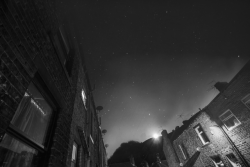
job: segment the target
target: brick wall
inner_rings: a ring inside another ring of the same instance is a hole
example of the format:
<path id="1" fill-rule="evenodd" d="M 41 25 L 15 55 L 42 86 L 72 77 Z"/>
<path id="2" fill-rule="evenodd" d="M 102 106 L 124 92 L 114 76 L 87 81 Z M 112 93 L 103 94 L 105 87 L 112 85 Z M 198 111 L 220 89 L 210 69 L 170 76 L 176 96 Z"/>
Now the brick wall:
<path id="1" fill-rule="evenodd" d="M 91 94 L 87 82 L 79 52 L 78 51 L 73 60 L 72 75 L 69 76 L 60 60 L 59 56 L 51 38 L 57 33 L 58 29 L 62 22 L 56 14 L 54 1 L 34 0 L 4 0 L 0 2 L 0 90 L 1 94 L 0 109 L 0 127 L 1 139 L 8 130 L 10 123 L 21 100 L 30 83 L 39 76 L 44 84 L 47 92 L 55 102 L 56 108 L 54 122 L 51 131 L 51 137 L 43 166 L 70 166 L 73 141 L 79 144 L 79 160 L 79 165 L 87 164 L 87 160 L 91 160 L 93 167 L 97 164 L 99 154 L 98 149 L 94 150 L 94 145 L 91 143 L 89 149 L 91 157 L 88 157 L 88 151 L 81 144 L 81 138 L 77 129 L 78 126 L 84 130 L 88 139 L 90 132 L 90 126 L 88 123 L 90 118 L 89 112 L 96 112 L 94 111 L 86 111 L 81 98 L 81 89 L 85 87 L 88 94 Z M 95 129 L 99 128 L 98 121 L 93 121 Z M 95 134 L 100 133 L 99 130 L 95 130 Z"/>
<path id="2" fill-rule="evenodd" d="M 79 145 L 78 164 L 86 166 L 91 161 L 92 167 L 104 165 L 100 163 L 100 156 L 106 160 L 105 148 L 103 146 L 102 153 L 98 152 L 102 138 L 98 137 L 96 142 L 92 145 L 89 137 L 90 133 L 90 113 L 92 112 L 94 117 L 93 124 L 94 130 L 92 138 L 95 140 L 95 136 L 101 136 L 101 132 L 99 129 L 98 119 L 93 99 L 91 96 L 90 85 L 83 66 L 81 56 L 75 40 L 70 39 L 71 46 L 76 51 L 71 72 L 72 75 L 68 75 L 66 67 L 61 63 L 60 56 L 53 40 L 53 36 L 57 34 L 59 27 L 63 22 L 57 15 L 54 0 L 2 0 L 0 3 L 0 93 L 0 140 L 8 132 L 10 123 L 21 100 L 30 83 L 39 78 L 46 92 L 52 100 L 55 106 L 53 121 L 49 134 L 50 138 L 44 160 L 40 165 L 49 166 L 70 166 L 73 142 L 75 141 Z M 81 90 L 84 88 L 88 97 L 88 104 L 92 104 L 92 109 L 88 108 L 88 111 L 86 111 L 81 98 Z M 86 139 L 89 143 L 88 150 L 82 143 L 82 136 L 79 135 L 78 127 L 84 131 Z"/>
<path id="3" fill-rule="evenodd" d="M 224 129 L 226 132 L 230 137 L 237 147 L 241 153 L 248 162 L 250 165 L 250 111 L 241 101 L 243 97 L 250 93 L 250 63 L 248 62 L 244 67 L 235 77 L 229 84 L 229 85 L 225 91 L 221 93 L 218 97 L 211 102 L 208 107 L 208 111 L 213 117 L 217 122 L 221 124 L 222 122 L 217 117 L 227 110 L 230 109 L 234 115 L 238 118 L 241 123 L 242 124 L 238 126 L 230 131 L 222 124 Z"/>
<path id="4" fill-rule="evenodd" d="M 184 165 L 190 157 L 196 152 L 197 147 L 201 147 L 201 153 L 194 166 L 199 167 L 203 166 L 205 167 L 210 166 L 214 166 L 214 165 L 210 157 L 211 156 L 219 154 L 222 160 L 225 164 L 227 166 L 231 166 L 226 158 L 226 154 L 232 153 L 236 156 L 239 161 L 240 159 L 236 153 L 221 130 L 218 128 L 216 123 L 210 119 L 210 115 L 209 117 L 203 110 L 197 117 L 189 126 L 188 128 L 184 130 L 182 134 L 175 140 L 173 142 L 174 147 L 180 160 Z M 194 129 L 197 125 L 200 125 L 208 138 L 210 142 L 206 145 L 204 146 Z M 180 149 L 178 145 L 183 145 L 184 152 L 187 157 L 185 161 L 183 154 Z"/>
<path id="5" fill-rule="evenodd" d="M 250 162 L 250 110 L 242 101 L 243 98 L 250 93 L 250 61 L 243 68 L 229 83 L 224 91 L 219 93 L 205 108 L 197 113 L 188 120 L 182 122 L 185 124 L 178 128 L 169 134 L 170 138 L 173 142 L 173 147 L 181 163 L 185 164 L 196 151 L 197 147 L 201 147 L 201 153 L 194 166 L 199 167 L 215 166 L 210 156 L 219 155 L 221 159 L 226 166 L 231 166 L 226 156 L 231 152 L 242 166 L 248 166 Z M 219 118 L 219 116 L 229 109 L 235 115 L 240 122 L 240 124 L 229 131 L 224 124 Z M 203 131 L 209 139 L 209 143 L 204 145 L 195 130 L 196 125 L 202 126 Z M 166 145 L 167 148 L 162 147 L 166 151 L 171 147 Z M 248 163 L 248 165 L 244 162 L 244 158 Z M 183 146 L 181 150 L 179 145 Z M 167 154 L 166 158 L 169 153 L 169 150 Z"/>
<path id="6" fill-rule="evenodd" d="M 78 79 L 77 81 L 75 98 L 74 105 L 74 111 L 73 113 L 70 134 L 70 140 L 69 144 L 70 146 L 68 152 L 67 161 L 67 165 L 70 166 L 72 154 L 71 155 L 72 152 L 73 142 L 76 142 L 78 144 L 79 148 L 78 153 L 80 153 L 81 153 L 81 155 L 79 154 L 78 159 L 80 161 L 76 162 L 80 165 L 85 166 L 87 165 L 87 154 L 88 154 L 86 149 L 82 144 L 81 137 L 79 136 L 78 127 L 81 127 L 82 130 L 86 129 L 86 125 L 87 126 L 85 119 L 86 121 L 87 112 L 85 108 L 84 104 L 81 97 L 81 92 L 82 90 L 86 90 L 86 85 L 84 75 L 85 77 L 84 72 L 82 67 L 80 64 L 79 69 Z"/>

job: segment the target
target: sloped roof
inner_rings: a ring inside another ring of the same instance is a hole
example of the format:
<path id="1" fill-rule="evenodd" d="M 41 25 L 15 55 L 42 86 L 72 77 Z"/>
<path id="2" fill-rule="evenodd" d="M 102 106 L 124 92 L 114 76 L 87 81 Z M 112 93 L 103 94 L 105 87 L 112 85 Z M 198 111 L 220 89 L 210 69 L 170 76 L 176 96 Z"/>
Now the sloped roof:
<path id="1" fill-rule="evenodd" d="M 192 124 L 195 119 L 203 112 L 205 112 L 204 109 L 197 112 L 197 113 L 193 115 L 190 119 L 186 120 L 183 121 L 183 125 L 182 126 L 177 128 L 168 134 L 169 137 L 171 141 L 173 141 L 177 139 L 183 132 L 185 129 L 188 129 L 189 125 Z"/>
<path id="2" fill-rule="evenodd" d="M 203 109 L 199 111 L 188 120 L 183 121 L 183 125 L 181 127 L 177 128 L 168 134 L 169 137 L 171 141 L 173 141 L 177 139 L 183 132 L 186 128 L 187 130 L 189 126 L 202 112 L 205 112 L 212 116 L 211 119 L 213 119 L 213 114 L 211 114 L 211 112 L 206 110 L 209 106 L 210 105 L 220 96 L 221 96 L 221 92 L 219 92 L 208 104 L 208 105 L 203 108 Z M 238 79 L 243 72 L 250 68 L 250 59 L 242 68 L 233 78 L 229 83 L 224 82 L 220 82 L 223 84 L 223 90 L 226 90 L 234 81 Z"/>

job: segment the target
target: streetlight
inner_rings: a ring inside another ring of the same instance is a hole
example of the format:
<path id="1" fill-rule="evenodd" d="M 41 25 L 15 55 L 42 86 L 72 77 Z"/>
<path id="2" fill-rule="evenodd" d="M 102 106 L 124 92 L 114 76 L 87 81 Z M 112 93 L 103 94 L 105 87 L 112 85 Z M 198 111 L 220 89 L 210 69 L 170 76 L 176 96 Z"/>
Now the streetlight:
<path id="1" fill-rule="evenodd" d="M 160 135 L 156 133 L 154 135 L 153 133 L 153 138 L 156 139 L 158 139 Z"/>
<path id="2" fill-rule="evenodd" d="M 234 150 L 240 158 L 244 165 L 248 167 L 249 167 L 248 163 L 247 162 L 236 146 L 234 143 L 222 127 L 218 125 L 213 125 L 211 128 L 210 126 L 211 132 L 213 135 L 212 128 L 217 128 L 221 131 L 228 141 Z"/>

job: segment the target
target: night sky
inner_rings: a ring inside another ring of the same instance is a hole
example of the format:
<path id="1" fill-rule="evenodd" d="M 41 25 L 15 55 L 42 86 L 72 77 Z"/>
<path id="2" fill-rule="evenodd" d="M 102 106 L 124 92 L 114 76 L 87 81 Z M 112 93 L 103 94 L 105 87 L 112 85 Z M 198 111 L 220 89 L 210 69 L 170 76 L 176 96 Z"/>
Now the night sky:
<path id="1" fill-rule="evenodd" d="M 101 112 L 102 120 L 102 128 L 108 131 L 104 137 L 105 144 L 110 145 L 107 149 L 109 158 L 122 142 L 133 140 L 141 142 L 151 137 L 155 133 L 160 133 L 163 128 L 170 132 L 176 126 L 180 126 L 183 120 L 190 118 L 190 116 L 206 106 L 219 92 L 212 86 L 218 81 L 230 81 L 233 77 L 250 58 L 250 1 L 184 1 L 174 0 L 156 1 L 152 0 L 140 1 L 131 0 L 121 1 L 94 0 L 88 1 L 74 0 L 69 2 L 63 1 L 57 1 L 57 10 L 59 14 L 69 18 L 76 31 L 80 46 L 84 52 L 88 73 L 93 86 L 95 83 L 94 97 L 96 105 L 105 107 Z"/>

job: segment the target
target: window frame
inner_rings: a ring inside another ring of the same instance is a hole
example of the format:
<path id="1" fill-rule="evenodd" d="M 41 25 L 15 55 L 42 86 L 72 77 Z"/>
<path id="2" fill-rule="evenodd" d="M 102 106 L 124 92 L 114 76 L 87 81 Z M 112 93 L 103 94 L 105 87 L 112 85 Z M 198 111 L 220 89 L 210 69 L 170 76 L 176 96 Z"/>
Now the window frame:
<path id="1" fill-rule="evenodd" d="M 224 125 L 227 129 L 227 130 L 231 131 L 232 130 L 240 125 L 241 125 L 241 123 L 237 117 L 236 118 L 235 114 L 229 109 L 227 110 L 220 115 L 219 114 L 219 118 Z M 228 125 L 225 124 L 225 120 L 226 121 L 232 117 L 234 117 L 239 123 L 239 124 L 235 126 L 230 128 L 226 126 Z M 226 113 L 228 112 L 232 113 L 231 114 L 222 120 L 220 117 Z"/>
<path id="2" fill-rule="evenodd" d="M 184 160 L 187 160 L 187 157 L 183 149 L 183 148 L 182 144 L 178 144 L 179 147 L 183 156 Z"/>
<path id="3" fill-rule="evenodd" d="M 35 141 L 22 131 L 10 123 L 6 130 L 5 134 L 9 135 L 15 139 L 20 141 L 21 142 L 34 149 L 41 153 L 42 155 L 41 161 L 43 165 L 42 166 L 47 162 L 49 158 L 49 154 L 46 154 L 49 150 L 52 144 L 53 130 L 54 132 L 55 126 L 55 122 L 58 109 L 58 105 L 52 94 L 49 90 L 44 81 L 38 73 L 36 73 L 34 77 L 29 83 L 33 83 L 36 88 L 50 106 L 52 108 L 52 112 L 51 117 L 48 123 L 48 128 L 46 132 L 43 145 Z M 28 88 L 24 91 L 26 92 Z"/>
<path id="4" fill-rule="evenodd" d="M 70 85 L 71 83 L 71 81 L 69 72 L 66 68 L 67 63 L 69 59 L 69 55 L 67 53 L 67 49 L 63 47 L 65 46 L 64 41 L 64 37 L 63 39 L 62 34 L 60 30 L 60 27 L 64 27 L 61 25 L 62 26 L 58 27 L 57 32 L 54 34 L 51 33 L 53 32 L 49 32 L 48 34 L 50 42 L 51 41 L 53 48 L 62 67 L 67 79 Z M 59 47 L 63 48 L 62 49 L 63 55 L 61 55 L 59 50 L 61 49 Z M 70 46 L 69 47 L 69 53 L 72 50 Z M 58 41 L 57 43 L 56 39 L 57 37 Z M 63 57 L 65 59 L 65 63 L 63 59 Z M 58 42 L 59 44 L 61 46 L 58 46 Z M 69 44 L 69 41 L 67 37 L 68 42 Z"/>
<path id="5" fill-rule="evenodd" d="M 204 130 L 200 124 L 199 124 L 195 126 L 194 129 L 196 133 L 201 141 L 203 145 L 206 145 L 210 143 L 210 141 L 207 135 Z M 208 140 L 208 142 L 205 142 L 205 141 L 202 136 L 201 134 L 204 133 L 206 136 Z M 202 132 L 199 132 L 198 130 L 199 126 L 201 128 Z"/>
<path id="6" fill-rule="evenodd" d="M 242 98 L 241 101 L 249 110 L 250 108 L 250 99 L 246 101 L 244 100 L 250 96 L 250 94 L 248 94 Z M 249 101 L 249 107 L 247 104 Z"/>

